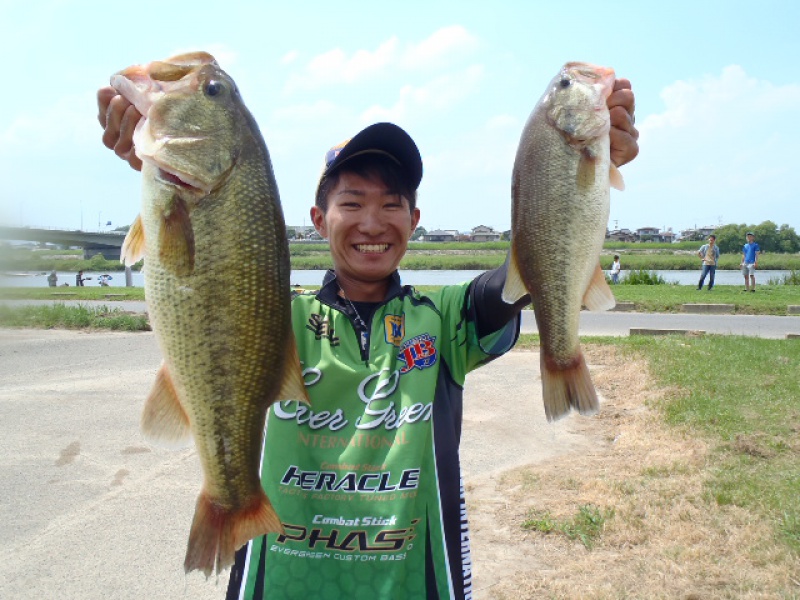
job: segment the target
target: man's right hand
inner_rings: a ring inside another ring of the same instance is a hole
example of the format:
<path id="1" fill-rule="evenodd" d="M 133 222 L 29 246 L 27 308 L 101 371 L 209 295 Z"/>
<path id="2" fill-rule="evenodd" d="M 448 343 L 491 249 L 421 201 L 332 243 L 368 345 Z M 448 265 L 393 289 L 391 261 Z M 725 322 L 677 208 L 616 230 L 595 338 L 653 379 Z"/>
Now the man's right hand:
<path id="1" fill-rule="evenodd" d="M 98 107 L 98 119 L 104 130 L 102 139 L 105 146 L 113 150 L 121 158 L 129 163 L 131 167 L 138 171 L 142 169 L 142 161 L 136 156 L 133 143 L 133 134 L 137 124 L 142 116 L 130 102 L 120 95 L 114 88 L 109 86 L 99 89 L 97 93 Z"/>

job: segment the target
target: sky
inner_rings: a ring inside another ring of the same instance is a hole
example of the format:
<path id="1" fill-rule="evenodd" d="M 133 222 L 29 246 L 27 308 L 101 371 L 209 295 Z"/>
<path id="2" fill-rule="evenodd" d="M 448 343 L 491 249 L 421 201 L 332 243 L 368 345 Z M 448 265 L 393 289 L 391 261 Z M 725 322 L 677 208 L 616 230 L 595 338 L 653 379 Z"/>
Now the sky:
<path id="1" fill-rule="evenodd" d="M 639 158 L 622 168 L 626 191 L 612 190 L 609 229 L 653 227 L 675 230 L 732 223 L 758 224 L 766 220 L 800 229 L 798 142 L 800 138 L 800 2 L 769 0 L 582 1 L 559 2 L 534 0 L 362 2 L 180 1 L 99 2 L 92 0 L 0 0 L 0 44 L 4 89 L 0 97 L 0 225 L 102 230 L 130 224 L 139 212 L 141 177 L 102 145 L 97 118 L 96 92 L 117 70 L 191 50 L 209 51 L 235 80 L 269 147 L 287 225 L 310 225 L 309 212 L 325 151 L 373 122 L 392 121 L 407 130 L 420 148 L 425 169 L 418 200 L 423 228 L 467 231 L 482 224 L 500 231 L 510 229 L 511 179 L 515 151 L 526 120 L 548 83 L 564 63 L 577 60 L 608 66 L 633 83 L 640 148 Z"/>

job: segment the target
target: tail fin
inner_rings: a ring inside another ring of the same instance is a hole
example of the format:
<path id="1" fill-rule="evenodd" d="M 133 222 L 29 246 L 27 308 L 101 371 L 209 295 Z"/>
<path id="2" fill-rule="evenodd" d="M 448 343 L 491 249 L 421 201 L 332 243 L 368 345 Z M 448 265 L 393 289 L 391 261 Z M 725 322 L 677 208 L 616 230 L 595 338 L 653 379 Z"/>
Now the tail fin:
<path id="1" fill-rule="evenodd" d="M 557 364 L 542 351 L 540 361 L 545 411 L 548 421 L 554 421 L 568 414 L 571 408 L 576 408 L 582 416 L 596 414 L 599 410 L 599 403 L 589 371 L 582 353 L 579 349 L 577 354 L 567 367 Z"/>
<path id="2" fill-rule="evenodd" d="M 195 570 L 201 570 L 208 578 L 215 569 L 217 575 L 234 563 L 236 550 L 252 539 L 268 533 L 283 532 L 283 528 L 279 519 L 264 491 L 259 486 L 258 491 L 250 503 L 241 508 L 233 510 L 220 506 L 203 490 L 198 498 L 195 513 L 190 532 L 184 566 L 186 573 Z"/>

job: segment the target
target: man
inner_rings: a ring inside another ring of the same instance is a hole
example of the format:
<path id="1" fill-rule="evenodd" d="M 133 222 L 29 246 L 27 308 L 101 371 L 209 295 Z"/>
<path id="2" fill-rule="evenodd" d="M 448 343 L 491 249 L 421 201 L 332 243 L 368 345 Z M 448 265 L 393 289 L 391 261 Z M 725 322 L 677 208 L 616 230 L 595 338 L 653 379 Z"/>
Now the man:
<path id="1" fill-rule="evenodd" d="M 529 299 L 508 306 L 501 299 L 505 266 L 482 274 L 471 282 L 423 295 L 400 282 L 397 268 L 421 216 L 415 198 L 422 176 L 422 159 L 409 134 L 393 124 L 379 122 L 327 152 L 311 218 L 317 231 L 329 241 L 333 267 L 326 275 L 318 292 L 297 293 L 292 302 L 293 327 L 311 404 L 308 408 L 293 401 L 274 404 L 268 417 L 262 482 L 284 524 L 285 533 L 254 539 L 239 551 L 229 582 L 228 598 L 370 598 L 403 600 L 413 598 L 471 598 L 471 557 L 458 450 L 461 429 L 462 391 L 467 373 L 512 348 L 519 333 L 519 312 Z M 139 118 L 130 105 L 107 88 L 98 92 L 101 125 L 105 128 L 104 143 L 136 168 L 139 164 L 129 138 Z M 638 152 L 632 114 L 634 104 L 629 82 L 620 80 L 609 100 L 612 118 L 612 159 L 618 166 L 632 160 Z"/>
<path id="2" fill-rule="evenodd" d="M 751 232 L 746 232 L 747 243 L 743 246 L 741 267 L 745 285 L 745 291 L 755 292 L 755 273 L 758 257 L 761 251 L 759 245 L 755 241 L 755 235 Z"/>
<path id="3" fill-rule="evenodd" d="M 719 249 L 716 245 L 716 236 L 712 234 L 708 238 L 708 243 L 702 246 L 698 251 L 698 255 L 702 260 L 702 264 L 701 275 L 697 289 L 701 290 L 703 286 L 706 276 L 709 275 L 709 281 L 708 288 L 709 292 L 714 286 L 715 272 L 720 253 Z"/>

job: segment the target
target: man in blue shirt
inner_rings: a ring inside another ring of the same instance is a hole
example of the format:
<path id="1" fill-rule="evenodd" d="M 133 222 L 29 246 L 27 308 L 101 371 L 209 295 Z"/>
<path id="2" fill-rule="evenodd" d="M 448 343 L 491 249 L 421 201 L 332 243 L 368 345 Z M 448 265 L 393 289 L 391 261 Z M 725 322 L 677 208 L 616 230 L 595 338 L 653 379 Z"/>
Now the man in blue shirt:
<path id="1" fill-rule="evenodd" d="M 751 232 L 747 232 L 746 236 L 747 242 L 743 247 L 741 267 L 745 285 L 745 291 L 755 292 L 755 271 L 757 264 L 758 256 L 761 252 L 758 243 L 755 242 L 755 235 Z"/>

